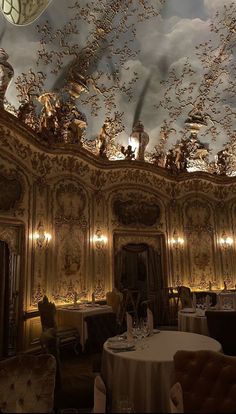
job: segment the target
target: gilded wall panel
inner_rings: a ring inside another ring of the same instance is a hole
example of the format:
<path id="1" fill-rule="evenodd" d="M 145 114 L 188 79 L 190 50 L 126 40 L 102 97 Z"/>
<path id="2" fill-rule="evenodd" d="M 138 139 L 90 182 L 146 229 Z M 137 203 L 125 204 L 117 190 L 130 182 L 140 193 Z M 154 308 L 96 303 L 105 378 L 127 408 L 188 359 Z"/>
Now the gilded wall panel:
<path id="1" fill-rule="evenodd" d="M 90 284 L 89 277 L 89 205 L 87 193 L 78 180 L 65 178 L 55 183 L 51 183 L 51 197 L 53 233 L 50 256 L 51 272 L 50 282 L 48 286 L 48 290 L 56 302 L 71 301 L 87 297 Z"/>
<path id="2" fill-rule="evenodd" d="M 214 287 L 218 287 L 218 281 L 216 280 L 215 267 L 215 241 L 213 215 L 211 205 L 206 200 L 198 198 L 194 199 L 189 199 L 184 206 L 184 228 L 186 240 L 186 246 L 188 257 L 190 274 L 186 276 L 185 283 L 189 285 L 190 287 L 200 289 L 207 289 L 210 281 Z"/>

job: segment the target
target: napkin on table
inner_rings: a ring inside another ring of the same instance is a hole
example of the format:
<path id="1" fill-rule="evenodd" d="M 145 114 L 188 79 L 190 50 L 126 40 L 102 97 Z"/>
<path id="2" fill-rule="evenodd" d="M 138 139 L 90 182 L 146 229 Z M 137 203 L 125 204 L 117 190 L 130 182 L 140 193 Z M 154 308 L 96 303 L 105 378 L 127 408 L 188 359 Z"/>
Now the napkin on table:
<path id="1" fill-rule="evenodd" d="M 127 331 L 127 339 L 128 341 L 132 341 L 133 340 L 132 327 L 133 322 L 132 320 L 132 316 L 127 312 L 126 311 L 126 315 Z"/>
<path id="2" fill-rule="evenodd" d="M 193 293 L 192 306 L 194 310 L 196 310 L 196 306 L 197 302 L 196 295 L 197 294 Z"/>
<path id="3" fill-rule="evenodd" d="M 93 413 L 105 413 L 106 405 L 106 388 L 104 383 L 100 375 L 97 375 L 94 382 L 94 402 Z"/>
<path id="4" fill-rule="evenodd" d="M 153 314 L 150 308 L 147 308 L 147 321 L 149 333 L 151 336 L 153 333 Z"/>

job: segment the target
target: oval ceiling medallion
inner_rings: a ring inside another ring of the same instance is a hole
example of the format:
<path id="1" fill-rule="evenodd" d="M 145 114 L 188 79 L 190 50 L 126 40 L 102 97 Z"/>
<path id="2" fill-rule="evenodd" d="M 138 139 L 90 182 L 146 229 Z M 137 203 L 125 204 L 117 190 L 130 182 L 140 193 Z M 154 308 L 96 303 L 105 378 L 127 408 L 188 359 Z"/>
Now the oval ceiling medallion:
<path id="1" fill-rule="evenodd" d="M 35 21 L 45 10 L 51 2 L 53 0 L 1 0 L 0 3 L 1 7 L 1 11 L 2 11 L 6 19 L 11 23 L 17 25 L 26 25 L 31 23 Z"/>

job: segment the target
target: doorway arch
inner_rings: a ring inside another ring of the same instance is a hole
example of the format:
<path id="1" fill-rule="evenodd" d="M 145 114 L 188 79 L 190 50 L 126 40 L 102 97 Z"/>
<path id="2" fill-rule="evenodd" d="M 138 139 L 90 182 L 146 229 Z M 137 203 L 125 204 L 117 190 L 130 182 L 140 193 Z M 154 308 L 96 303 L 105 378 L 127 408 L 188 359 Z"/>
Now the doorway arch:
<path id="1" fill-rule="evenodd" d="M 163 234 L 131 233 L 114 233 L 114 273 L 113 286 L 122 291 L 122 290 L 126 289 L 140 292 L 140 301 L 146 301 L 148 300 L 152 302 L 157 320 L 158 306 L 158 293 L 164 288 L 168 286 L 166 263 L 166 256 L 165 239 Z"/>

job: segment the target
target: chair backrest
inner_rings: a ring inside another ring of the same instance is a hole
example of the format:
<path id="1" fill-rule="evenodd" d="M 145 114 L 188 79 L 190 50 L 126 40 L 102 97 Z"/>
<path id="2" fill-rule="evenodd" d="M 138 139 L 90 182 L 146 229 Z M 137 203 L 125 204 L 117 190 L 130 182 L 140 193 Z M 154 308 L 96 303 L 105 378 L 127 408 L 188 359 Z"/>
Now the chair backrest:
<path id="1" fill-rule="evenodd" d="M 54 394 L 56 367 L 56 363 L 55 358 L 51 355 L 40 355 L 36 356 L 30 355 L 20 355 L 15 357 L 0 361 L 0 412 L 23 413 L 48 413 L 53 412 Z"/>
<path id="2" fill-rule="evenodd" d="M 206 300 L 207 295 L 210 296 L 211 304 L 213 306 L 215 306 L 217 302 L 217 294 L 215 292 L 207 291 L 196 291 L 198 292 L 194 292 L 196 296 L 197 301 L 202 301 Z"/>
<path id="3" fill-rule="evenodd" d="M 209 310 L 205 312 L 207 319 L 207 323 L 210 336 L 217 340 L 221 343 L 224 353 L 228 355 L 236 356 L 236 311 L 214 310 Z"/>
<path id="4" fill-rule="evenodd" d="M 106 293 L 106 297 L 107 305 L 111 306 L 114 313 L 118 314 L 120 311 L 121 304 L 123 299 L 123 294 L 116 289 L 113 289 L 113 290 Z"/>
<path id="5" fill-rule="evenodd" d="M 98 374 L 95 378 L 94 385 L 94 402 L 93 413 L 105 413 L 106 411 L 106 388 L 101 376 L 99 375 Z"/>
<path id="6" fill-rule="evenodd" d="M 178 286 L 177 291 L 178 289 L 179 298 L 181 302 L 182 306 L 182 308 L 188 307 L 192 307 L 192 302 L 191 289 L 189 287 L 183 286 Z"/>
<path id="7" fill-rule="evenodd" d="M 38 307 L 40 315 L 42 330 L 44 331 L 51 328 L 57 328 L 56 317 L 56 307 L 54 303 L 50 302 L 49 301 L 47 297 L 48 296 L 44 296 L 42 300 L 38 302 Z"/>
<path id="8" fill-rule="evenodd" d="M 111 312 L 112 313 L 105 313 L 92 315 L 85 317 L 85 321 L 87 324 L 87 328 L 88 338 L 85 345 L 86 352 L 102 352 L 104 343 L 108 338 L 117 335 L 117 324 L 116 317 L 115 313 Z"/>
<path id="9" fill-rule="evenodd" d="M 170 406 L 170 413 L 175 414 L 173 413 L 177 414 L 184 413 L 183 400 L 183 394 L 181 384 L 178 382 L 172 386 L 172 387 L 170 391 L 170 402 L 169 400 Z"/>
<path id="10" fill-rule="evenodd" d="M 181 385 L 183 393 L 183 403 L 185 412 L 198 413 L 232 413 L 236 411 L 236 395 L 235 391 L 236 383 L 236 358 L 212 351 L 205 350 L 203 351 L 178 351 L 174 356 L 174 362 L 176 379 Z"/>

